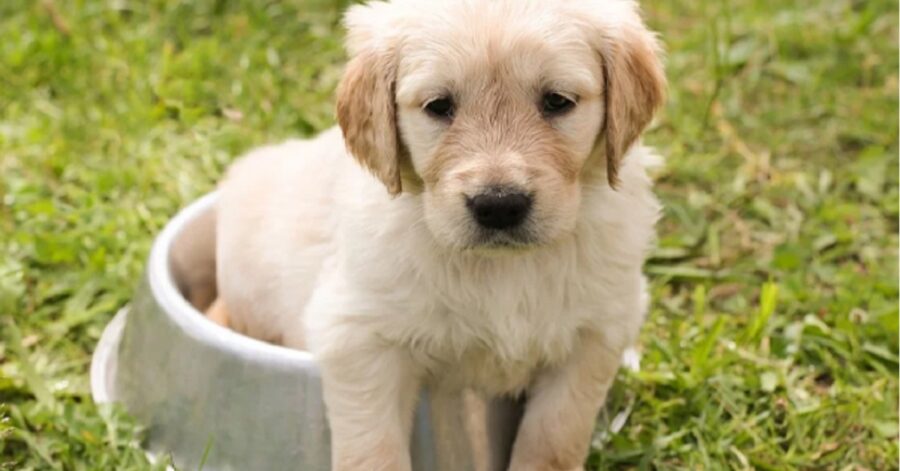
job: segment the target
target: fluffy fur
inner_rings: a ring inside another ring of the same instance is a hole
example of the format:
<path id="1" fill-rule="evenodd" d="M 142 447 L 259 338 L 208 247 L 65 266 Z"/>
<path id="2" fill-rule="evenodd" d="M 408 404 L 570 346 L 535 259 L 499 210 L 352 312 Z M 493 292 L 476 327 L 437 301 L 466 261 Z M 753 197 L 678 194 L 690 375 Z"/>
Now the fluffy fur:
<path id="1" fill-rule="evenodd" d="M 489 395 L 525 395 L 528 403 L 510 464 L 514 471 L 581 469 L 595 419 L 625 349 L 634 342 L 648 304 L 641 267 L 652 242 L 659 208 L 645 169 L 658 160 L 636 142 L 663 98 L 664 80 L 655 37 L 644 26 L 633 2 L 626 0 L 396 0 L 351 7 L 346 16 L 350 60 L 337 96 L 339 126 L 309 141 L 296 140 L 254 151 L 234 165 L 223 183 L 217 211 L 218 318 L 227 306 L 229 326 L 251 336 L 314 352 L 322 367 L 336 470 L 409 470 L 408 443 L 414 405 L 423 384 L 452 395 L 468 387 Z M 534 197 L 534 206 L 521 230 L 484 232 L 474 221 L 464 201 L 491 185 L 520 188 Z M 577 103 L 569 112 L 551 116 L 540 110 L 543 95 L 556 91 Z M 450 96 L 457 107 L 452 120 L 438 119 L 422 110 L 432 99 Z"/>

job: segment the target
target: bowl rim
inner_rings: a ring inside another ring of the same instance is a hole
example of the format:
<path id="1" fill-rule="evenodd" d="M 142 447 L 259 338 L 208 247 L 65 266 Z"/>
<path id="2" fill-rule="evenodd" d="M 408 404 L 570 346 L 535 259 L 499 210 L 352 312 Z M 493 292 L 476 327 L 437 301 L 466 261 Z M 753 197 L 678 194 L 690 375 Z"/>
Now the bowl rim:
<path id="1" fill-rule="evenodd" d="M 272 344 L 243 335 L 210 320 L 188 302 L 176 287 L 169 262 L 169 256 L 173 242 L 187 224 L 198 217 L 205 211 L 214 211 L 218 192 L 213 191 L 194 201 L 182 209 L 169 221 L 153 243 L 148 262 L 146 272 L 150 293 L 163 312 L 189 337 L 219 350 L 242 357 L 279 363 L 299 364 L 307 368 L 318 368 L 311 352 L 292 349 Z"/>

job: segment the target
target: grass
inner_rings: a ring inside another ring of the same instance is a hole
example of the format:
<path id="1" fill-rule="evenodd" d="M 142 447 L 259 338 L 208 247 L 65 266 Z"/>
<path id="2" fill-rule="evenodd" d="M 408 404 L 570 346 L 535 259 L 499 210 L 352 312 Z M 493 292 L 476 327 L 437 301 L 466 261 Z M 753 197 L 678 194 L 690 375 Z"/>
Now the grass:
<path id="1" fill-rule="evenodd" d="M 644 2 L 648 20 L 667 42 L 671 97 L 647 139 L 669 158 L 657 188 L 666 206 L 659 247 L 648 266 L 655 303 L 642 336 L 643 368 L 639 373 L 622 373 L 610 400 L 612 432 L 597 434 L 589 469 L 898 469 L 898 14 L 896 2 L 844 0 L 659 0 Z M 249 147 L 288 136 L 309 135 L 333 124 L 332 95 L 343 58 L 338 20 L 342 2 L 313 1 L 7 0 L 0 2 L 0 374 L 0 469 L 150 469 L 139 448 L 142 432 L 120 409 L 95 406 L 90 399 L 87 374 L 90 354 L 107 320 L 129 300 L 153 236 L 180 206 L 212 188 L 228 161 Z"/>

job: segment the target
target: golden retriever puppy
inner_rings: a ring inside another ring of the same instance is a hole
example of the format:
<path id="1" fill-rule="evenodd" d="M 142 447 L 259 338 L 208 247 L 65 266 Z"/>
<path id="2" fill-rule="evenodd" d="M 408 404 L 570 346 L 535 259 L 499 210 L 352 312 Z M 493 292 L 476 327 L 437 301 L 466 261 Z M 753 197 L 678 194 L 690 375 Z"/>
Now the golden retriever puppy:
<path id="1" fill-rule="evenodd" d="M 313 352 L 320 363 L 331 431 L 334 470 L 410 470 L 409 442 L 413 410 L 422 386 L 449 393 L 470 388 L 488 395 L 514 395 L 526 398 L 524 416 L 513 447 L 510 469 L 517 471 L 581 470 L 598 412 L 618 368 L 623 351 L 635 341 L 648 304 L 642 265 L 651 245 L 659 209 L 645 169 L 658 159 L 638 139 L 664 98 L 665 80 L 655 36 L 645 26 L 631 0 L 395 0 L 352 6 L 345 15 L 350 60 L 336 96 L 339 126 L 307 141 L 291 141 L 253 151 L 231 168 L 222 186 L 217 211 L 218 317 L 226 311 L 230 327 L 252 336 Z"/>

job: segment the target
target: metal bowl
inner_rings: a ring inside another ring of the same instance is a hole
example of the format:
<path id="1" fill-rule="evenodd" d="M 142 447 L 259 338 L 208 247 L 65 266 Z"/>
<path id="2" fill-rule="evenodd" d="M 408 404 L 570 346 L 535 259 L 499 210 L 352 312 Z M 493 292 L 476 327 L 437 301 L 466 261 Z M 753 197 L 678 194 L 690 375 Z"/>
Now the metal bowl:
<path id="1" fill-rule="evenodd" d="M 329 435 L 317 366 L 310 353 L 268 344 L 239 334 L 209 321 L 200 313 L 215 297 L 215 194 L 209 194 L 181 211 L 155 240 L 144 277 L 129 308 L 124 309 L 108 324 L 96 349 L 91 366 L 91 385 L 95 402 L 119 401 L 147 430 L 147 450 L 152 454 L 168 454 L 181 469 L 230 470 L 281 470 L 328 471 L 330 467 Z M 417 411 L 411 446 L 413 470 L 505 470 L 521 411 L 518 404 L 497 400 L 466 408 L 469 401 L 441 402 L 441 410 L 425 391 Z"/>

